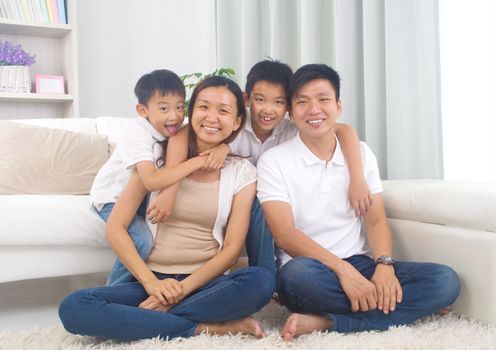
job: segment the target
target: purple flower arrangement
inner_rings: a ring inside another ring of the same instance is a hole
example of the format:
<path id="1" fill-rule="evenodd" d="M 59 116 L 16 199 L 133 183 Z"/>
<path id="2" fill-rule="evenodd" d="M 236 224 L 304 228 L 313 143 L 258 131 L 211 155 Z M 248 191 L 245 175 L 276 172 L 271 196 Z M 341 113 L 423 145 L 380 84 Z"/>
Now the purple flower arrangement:
<path id="1" fill-rule="evenodd" d="M 8 41 L 0 41 L 0 66 L 29 66 L 35 63 L 35 55 L 31 56 L 22 49 L 21 45 L 15 45 Z"/>

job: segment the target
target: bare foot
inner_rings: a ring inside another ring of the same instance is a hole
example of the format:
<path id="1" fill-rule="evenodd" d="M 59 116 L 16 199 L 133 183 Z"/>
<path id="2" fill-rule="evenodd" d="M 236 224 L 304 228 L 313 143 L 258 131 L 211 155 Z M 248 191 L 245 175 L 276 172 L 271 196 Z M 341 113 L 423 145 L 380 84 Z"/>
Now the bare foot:
<path id="1" fill-rule="evenodd" d="M 195 332 L 195 335 L 199 335 L 200 333 L 204 331 L 211 334 L 221 335 L 236 334 L 240 333 L 252 335 L 259 338 L 267 336 L 256 319 L 250 316 L 243 319 L 218 323 L 200 323 Z"/>
<path id="2" fill-rule="evenodd" d="M 292 313 L 287 319 L 280 333 L 281 336 L 284 341 L 289 341 L 296 337 L 301 335 L 310 333 L 316 330 L 326 330 L 330 328 L 332 324 L 330 320 L 324 317 L 311 314 L 304 314 Z"/>
<path id="3" fill-rule="evenodd" d="M 451 310 L 451 304 L 450 306 L 443 308 L 436 312 L 436 315 L 443 316 L 444 316 L 450 312 Z"/>

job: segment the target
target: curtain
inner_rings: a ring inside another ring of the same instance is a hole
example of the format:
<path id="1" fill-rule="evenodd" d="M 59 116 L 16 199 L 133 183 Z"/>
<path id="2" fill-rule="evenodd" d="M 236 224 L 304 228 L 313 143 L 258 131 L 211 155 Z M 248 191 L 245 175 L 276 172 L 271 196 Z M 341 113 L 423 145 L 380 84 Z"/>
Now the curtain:
<path id="1" fill-rule="evenodd" d="M 269 56 L 289 64 L 295 70 L 301 65 L 309 63 L 325 63 L 335 68 L 340 74 L 342 81 L 341 93 L 343 112 L 340 121 L 355 127 L 361 139 L 365 141 L 376 154 L 383 179 L 422 178 L 442 178 L 443 174 L 440 92 L 439 44 L 438 25 L 438 0 L 216 0 L 217 62 L 218 67 L 232 67 L 236 71 L 239 83 L 243 86 L 247 72 L 253 64 Z"/>

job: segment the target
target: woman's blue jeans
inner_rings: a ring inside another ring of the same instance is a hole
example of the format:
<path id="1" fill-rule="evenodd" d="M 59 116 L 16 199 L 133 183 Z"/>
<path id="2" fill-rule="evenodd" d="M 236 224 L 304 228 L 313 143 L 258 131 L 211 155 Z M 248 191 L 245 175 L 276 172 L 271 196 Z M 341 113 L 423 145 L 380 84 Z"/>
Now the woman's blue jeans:
<path id="1" fill-rule="evenodd" d="M 146 201 L 145 199 L 134 217 L 128 228 L 128 232 L 140 256 L 144 261 L 148 257 L 152 249 L 154 241 L 153 242 L 153 237 L 148 226 L 145 221 Z M 119 259 L 117 258 L 107 279 L 107 285 L 111 286 L 118 284 L 125 283 L 135 280 L 132 275 Z M 116 203 L 107 203 L 100 211 L 96 210 L 101 217 L 106 223 L 115 204 Z"/>
<path id="2" fill-rule="evenodd" d="M 403 301 L 397 305 L 395 310 L 386 315 L 381 310 L 374 310 L 366 312 L 351 312 L 351 305 L 341 286 L 337 277 L 330 269 L 319 261 L 308 257 L 298 257 L 292 259 L 282 267 L 278 274 L 277 281 L 277 289 L 280 300 L 290 311 L 300 313 L 309 313 L 323 316 L 328 318 L 333 322 L 330 330 L 344 333 L 349 332 L 376 330 L 386 330 L 391 326 L 403 325 L 432 314 L 452 304 L 459 294 L 460 286 L 456 272 L 449 267 L 440 264 L 426 263 L 396 262 L 395 267 L 395 272 L 403 291 Z M 343 260 L 350 263 L 366 278 L 370 280 L 375 270 L 375 262 L 369 256 L 357 255 Z"/>
<path id="3" fill-rule="evenodd" d="M 199 323 L 206 322 L 221 322 L 240 319 L 250 315 L 263 307 L 270 301 L 274 287 L 274 280 L 266 269 L 258 267 L 247 267 L 226 275 L 221 275 L 192 293 L 167 312 L 162 312 L 144 309 L 136 307 L 149 296 L 139 282 L 133 282 L 111 286 L 80 290 L 69 295 L 62 302 L 59 308 L 59 315 L 66 330 L 72 333 L 122 341 L 129 341 L 155 337 L 169 338 L 193 336 Z M 182 280 L 189 275 L 168 275 L 155 273 L 159 279 L 172 278 Z"/>

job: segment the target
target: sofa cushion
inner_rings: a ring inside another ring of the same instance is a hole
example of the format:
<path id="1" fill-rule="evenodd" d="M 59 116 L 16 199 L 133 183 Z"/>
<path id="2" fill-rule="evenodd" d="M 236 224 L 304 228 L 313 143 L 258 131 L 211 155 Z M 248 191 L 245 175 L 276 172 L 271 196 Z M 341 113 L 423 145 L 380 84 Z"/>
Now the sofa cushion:
<path id="1" fill-rule="evenodd" d="M 6 121 L 0 121 L 0 194 L 87 194 L 98 171 L 108 158 L 108 144 L 106 136 L 93 135 L 62 130 L 22 124 Z"/>
<path id="2" fill-rule="evenodd" d="M 2 215 L 0 222 L 0 246 L 79 246 L 108 247 L 104 234 L 105 223 L 90 206 L 89 196 L 57 195 L 0 195 L 0 211 Z"/>

